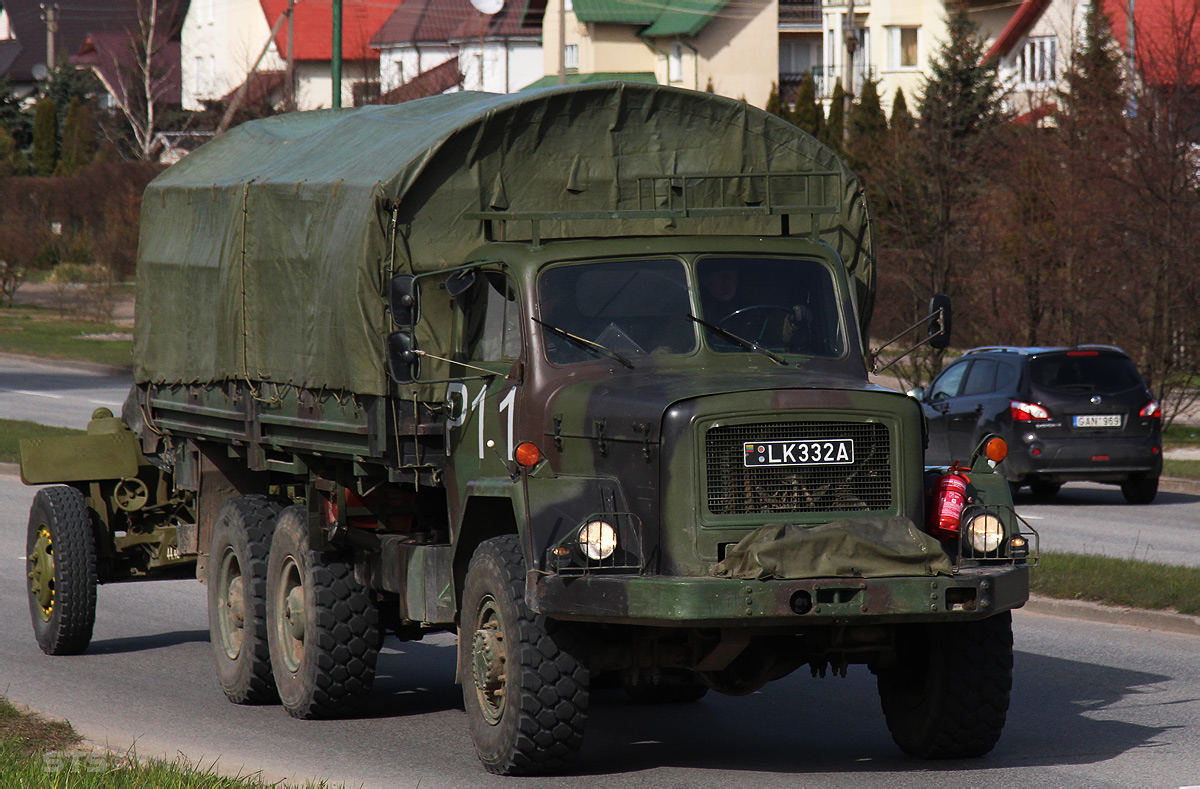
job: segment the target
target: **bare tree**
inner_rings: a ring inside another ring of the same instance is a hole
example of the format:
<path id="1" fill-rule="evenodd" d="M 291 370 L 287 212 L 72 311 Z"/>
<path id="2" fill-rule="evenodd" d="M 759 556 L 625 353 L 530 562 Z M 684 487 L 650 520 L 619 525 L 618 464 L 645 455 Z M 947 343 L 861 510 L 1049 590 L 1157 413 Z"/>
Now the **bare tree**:
<path id="1" fill-rule="evenodd" d="M 138 0 L 136 27 L 130 30 L 129 44 L 133 56 L 125 63 L 118 64 L 118 83 L 113 91 L 114 100 L 128 124 L 133 136 L 137 157 L 147 161 L 153 158 L 161 108 L 169 101 L 169 89 L 178 82 L 178 59 L 167 57 L 167 51 L 180 25 L 178 0 Z"/>

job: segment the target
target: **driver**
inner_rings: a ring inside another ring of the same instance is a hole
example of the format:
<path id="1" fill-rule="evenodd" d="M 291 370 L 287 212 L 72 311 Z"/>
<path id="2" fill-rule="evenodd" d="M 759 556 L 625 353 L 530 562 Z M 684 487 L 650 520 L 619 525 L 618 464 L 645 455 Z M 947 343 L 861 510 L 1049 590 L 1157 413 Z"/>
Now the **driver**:
<path id="1" fill-rule="evenodd" d="M 734 263 L 723 261 L 709 261 L 698 266 L 698 276 L 703 314 L 706 319 L 752 342 L 779 343 L 785 351 L 800 352 L 808 349 L 811 340 L 812 314 L 809 308 L 799 304 L 791 306 L 757 305 L 743 295 L 738 267 Z"/>

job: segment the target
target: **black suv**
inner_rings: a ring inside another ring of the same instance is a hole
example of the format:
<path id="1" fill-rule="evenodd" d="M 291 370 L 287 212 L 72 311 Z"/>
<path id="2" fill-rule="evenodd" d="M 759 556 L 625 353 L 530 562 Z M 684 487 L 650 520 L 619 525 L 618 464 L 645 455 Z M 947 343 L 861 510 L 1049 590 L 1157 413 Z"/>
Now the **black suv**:
<path id="1" fill-rule="evenodd" d="M 1083 480 L 1118 483 L 1127 502 L 1143 505 L 1154 500 L 1162 467 L 1160 408 L 1130 358 L 1115 346 L 1083 345 L 1070 348 L 1028 347 L 989 347 L 972 349 L 945 369 L 928 388 L 909 392 L 920 400 L 929 425 L 929 463 L 965 462 L 982 436 L 992 431 L 1007 439 L 1010 452 L 999 468 L 1015 491 L 1027 483 L 1037 496 L 1053 496 L 1065 481 Z"/>

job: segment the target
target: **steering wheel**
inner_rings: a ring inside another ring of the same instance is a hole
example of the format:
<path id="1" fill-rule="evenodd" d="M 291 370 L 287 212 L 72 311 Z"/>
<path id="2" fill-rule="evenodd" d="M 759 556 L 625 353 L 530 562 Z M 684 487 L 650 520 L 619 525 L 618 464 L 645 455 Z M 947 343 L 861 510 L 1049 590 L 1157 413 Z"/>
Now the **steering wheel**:
<path id="1" fill-rule="evenodd" d="M 776 304 L 758 304 L 740 308 L 728 314 L 716 322 L 716 326 L 755 342 L 761 342 L 766 334 L 773 316 L 779 316 L 780 321 L 777 326 L 782 327 L 782 322 L 787 320 L 792 313 L 793 308 Z M 757 323 L 757 330 L 751 332 L 754 336 L 749 336 L 736 330 L 735 326 L 742 326 L 754 330 Z M 761 314 L 761 321 L 754 319 L 757 314 Z"/>

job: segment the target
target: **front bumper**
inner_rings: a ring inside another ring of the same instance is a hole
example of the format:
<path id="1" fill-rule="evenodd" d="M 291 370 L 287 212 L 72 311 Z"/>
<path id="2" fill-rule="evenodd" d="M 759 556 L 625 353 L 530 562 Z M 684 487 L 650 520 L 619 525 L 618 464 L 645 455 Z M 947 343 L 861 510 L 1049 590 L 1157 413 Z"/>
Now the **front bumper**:
<path id="1" fill-rule="evenodd" d="M 577 577 L 530 575 L 527 596 L 536 612 L 556 619 L 621 624 L 684 627 L 798 627 L 973 620 L 1022 606 L 1029 596 L 1029 568 L 1025 565 L 965 567 L 952 576 L 775 580 L 747 580 L 689 577 L 596 575 Z M 812 607 L 805 613 L 797 613 L 793 600 L 802 600 L 805 593 Z"/>

